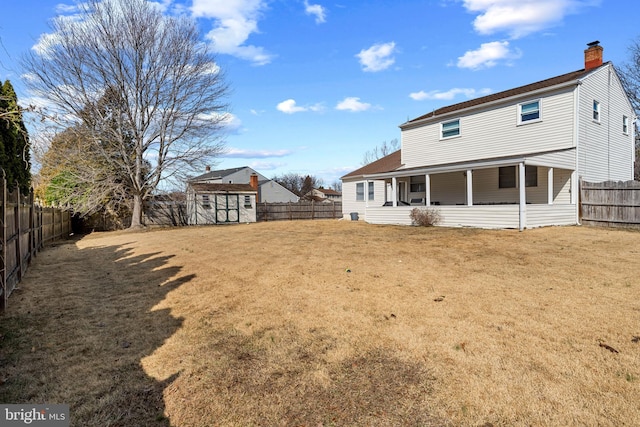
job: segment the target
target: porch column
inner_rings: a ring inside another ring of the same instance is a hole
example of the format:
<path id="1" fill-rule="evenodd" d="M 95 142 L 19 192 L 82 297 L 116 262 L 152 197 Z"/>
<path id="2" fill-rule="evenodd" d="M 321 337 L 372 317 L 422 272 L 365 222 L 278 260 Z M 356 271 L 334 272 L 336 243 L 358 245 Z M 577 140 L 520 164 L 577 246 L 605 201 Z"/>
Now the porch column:
<path id="1" fill-rule="evenodd" d="M 554 170 L 551 166 L 548 169 L 548 204 L 551 205 L 553 204 L 553 200 L 554 180 Z"/>
<path id="2" fill-rule="evenodd" d="M 394 177 L 392 177 L 392 205 L 393 207 L 397 207 L 397 179 L 394 175 Z"/>
<path id="3" fill-rule="evenodd" d="M 425 178 L 425 205 L 430 207 L 431 203 L 430 184 L 430 175 L 426 173 Z"/>
<path id="4" fill-rule="evenodd" d="M 473 188 L 472 171 L 473 170 L 469 169 L 466 171 L 466 175 L 467 197 L 467 205 L 469 206 L 473 206 Z"/>
<path id="5" fill-rule="evenodd" d="M 526 226 L 526 189 L 525 170 L 525 166 L 523 162 L 521 162 L 518 167 L 519 169 L 519 230 L 523 231 Z"/>

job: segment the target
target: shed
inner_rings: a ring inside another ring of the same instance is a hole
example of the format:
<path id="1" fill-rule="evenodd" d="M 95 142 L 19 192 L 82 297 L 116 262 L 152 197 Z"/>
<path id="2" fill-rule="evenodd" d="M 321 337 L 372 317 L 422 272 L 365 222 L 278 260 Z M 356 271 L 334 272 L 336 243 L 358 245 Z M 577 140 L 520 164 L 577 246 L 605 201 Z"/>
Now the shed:
<path id="1" fill-rule="evenodd" d="M 224 224 L 256 222 L 256 199 L 257 191 L 249 184 L 190 183 L 187 188 L 187 216 L 189 225 Z"/>

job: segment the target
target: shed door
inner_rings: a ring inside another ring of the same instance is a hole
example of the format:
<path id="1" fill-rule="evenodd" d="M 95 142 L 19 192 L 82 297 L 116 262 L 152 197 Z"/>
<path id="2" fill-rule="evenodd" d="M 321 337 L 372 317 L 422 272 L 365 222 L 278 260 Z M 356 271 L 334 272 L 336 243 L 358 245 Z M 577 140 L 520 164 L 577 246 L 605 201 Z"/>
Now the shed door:
<path id="1" fill-rule="evenodd" d="M 216 223 L 239 223 L 239 194 L 218 194 L 216 197 Z"/>

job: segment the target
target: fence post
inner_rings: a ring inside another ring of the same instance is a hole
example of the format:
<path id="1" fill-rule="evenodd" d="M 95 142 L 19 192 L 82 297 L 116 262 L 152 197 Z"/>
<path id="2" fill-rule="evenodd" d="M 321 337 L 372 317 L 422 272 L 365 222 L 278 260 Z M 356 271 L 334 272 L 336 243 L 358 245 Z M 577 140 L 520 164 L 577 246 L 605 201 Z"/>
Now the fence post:
<path id="1" fill-rule="evenodd" d="M 6 213 L 7 207 L 7 195 L 6 180 L 3 175 L 2 182 L 2 232 L 2 243 L 1 253 L 2 263 L 1 277 L 2 285 L 2 298 L 0 302 L 2 310 L 5 310 L 7 306 L 8 289 L 7 282 L 7 240 L 6 235 L 7 231 L 6 222 L 7 217 Z"/>
<path id="2" fill-rule="evenodd" d="M 15 221 L 15 229 L 16 237 L 15 249 L 17 260 L 18 265 L 17 272 L 17 280 L 18 284 L 21 281 L 23 272 L 22 252 L 21 235 L 22 227 L 20 215 L 21 216 L 20 208 L 21 202 L 21 194 L 20 189 L 17 182 L 14 190 L 16 193 L 16 205 L 14 209 Z"/>
<path id="3" fill-rule="evenodd" d="M 289 220 L 292 220 L 292 210 L 291 201 L 289 201 L 288 204 L 289 216 Z"/>

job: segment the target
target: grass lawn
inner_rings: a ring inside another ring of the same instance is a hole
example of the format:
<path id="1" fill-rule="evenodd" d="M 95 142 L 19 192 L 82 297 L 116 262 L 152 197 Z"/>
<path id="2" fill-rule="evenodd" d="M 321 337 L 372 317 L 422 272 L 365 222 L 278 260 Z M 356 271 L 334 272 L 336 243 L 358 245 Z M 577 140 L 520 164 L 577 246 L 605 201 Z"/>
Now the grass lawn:
<path id="1" fill-rule="evenodd" d="M 68 403 L 73 426 L 516 426 L 543 425 L 640 426 L 640 232 L 582 227 L 562 227 L 517 231 L 376 226 L 360 222 L 328 220 L 266 223 L 130 232 L 96 233 L 43 250 L 37 257 L 0 320 L 0 403 Z"/>

